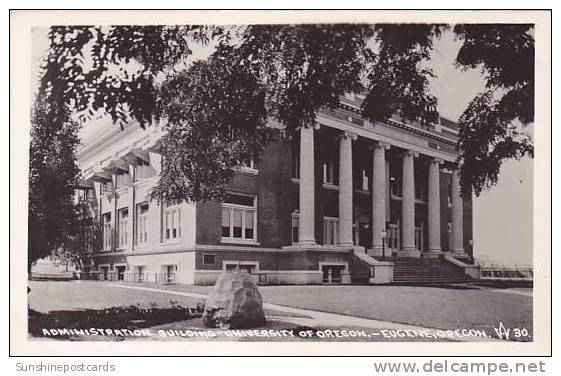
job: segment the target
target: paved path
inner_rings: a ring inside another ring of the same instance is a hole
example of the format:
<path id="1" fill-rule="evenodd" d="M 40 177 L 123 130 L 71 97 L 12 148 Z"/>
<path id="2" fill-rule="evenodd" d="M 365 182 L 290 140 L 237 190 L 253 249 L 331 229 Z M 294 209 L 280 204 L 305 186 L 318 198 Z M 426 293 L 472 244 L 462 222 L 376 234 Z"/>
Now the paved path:
<path id="1" fill-rule="evenodd" d="M 533 296 L 533 292 L 532 291 L 513 289 L 492 289 L 491 291 L 499 293 L 509 294 L 516 295 L 531 297 Z"/>
<path id="2" fill-rule="evenodd" d="M 300 325 L 309 325 L 333 327 L 334 328 L 342 326 L 361 327 L 372 329 L 381 329 L 399 331 L 423 331 L 436 338 L 443 335 L 443 330 L 389 322 L 337 314 L 305 309 L 291 307 L 268 303 L 264 303 L 264 308 L 267 309 L 310 317 L 312 318 L 294 317 L 282 317 L 283 321 L 288 321 Z M 199 299 L 205 299 L 207 295 L 202 294 L 159 289 L 151 287 L 123 285 L 121 284 L 110 284 L 110 286 L 121 288 L 161 293 Z M 454 341 L 469 342 L 497 342 L 498 338 L 486 338 L 470 336 L 454 337 Z"/>

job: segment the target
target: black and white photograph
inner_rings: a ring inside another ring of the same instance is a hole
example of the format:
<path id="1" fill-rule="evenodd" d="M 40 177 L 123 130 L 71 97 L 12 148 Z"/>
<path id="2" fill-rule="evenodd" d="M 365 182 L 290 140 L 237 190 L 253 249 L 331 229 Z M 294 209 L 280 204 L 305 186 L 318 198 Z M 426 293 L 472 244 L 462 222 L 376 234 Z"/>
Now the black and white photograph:
<path id="1" fill-rule="evenodd" d="M 545 11 L 449 12 L 285 12 L 272 10 L 247 12 L 180 11 L 168 18 L 159 11 L 102 12 L 88 22 L 87 11 L 64 11 L 50 19 L 51 11 L 31 11 L 41 22 L 28 21 L 24 45 L 29 79 L 17 88 L 30 98 L 19 111 L 27 123 L 10 125 L 12 133 L 27 133 L 10 146 L 29 155 L 16 161 L 25 180 L 11 193 L 26 232 L 10 240 L 11 277 L 21 281 L 11 291 L 22 303 L 10 312 L 25 346 L 49 345 L 46 356 L 58 345 L 103 344 L 102 353 L 108 355 L 119 345 L 123 353 L 133 352 L 136 345 L 192 344 L 211 346 L 226 343 L 234 348 L 246 342 L 281 345 L 289 343 L 332 344 L 345 354 L 345 346 L 360 343 L 370 349 L 419 343 L 420 354 L 434 344 L 461 344 L 474 353 L 503 354 L 502 346 L 520 354 L 550 351 L 551 254 L 548 186 L 550 155 L 549 135 L 551 131 L 549 84 L 537 81 L 551 70 L 549 13 Z M 15 12 L 14 23 L 29 16 L 25 11 Z"/>

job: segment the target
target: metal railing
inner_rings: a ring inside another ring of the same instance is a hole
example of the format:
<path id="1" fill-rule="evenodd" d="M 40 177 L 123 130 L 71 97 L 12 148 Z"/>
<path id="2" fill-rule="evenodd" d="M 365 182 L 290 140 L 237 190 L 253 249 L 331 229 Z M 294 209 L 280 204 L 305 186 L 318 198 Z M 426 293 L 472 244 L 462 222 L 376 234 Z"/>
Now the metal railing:
<path id="1" fill-rule="evenodd" d="M 533 281 L 533 267 L 510 267 L 486 266 L 480 265 L 480 279 L 485 280 L 493 280 L 526 281 Z"/>
<path id="2" fill-rule="evenodd" d="M 80 280 L 97 281 L 116 281 L 145 283 L 162 284 L 176 284 L 176 277 L 175 273 L 141 273 L 129 272 L 107 271 L 108 272 L 100 271 L 91 271 L 89 272 L 82 272 L 78 275 Z"/>

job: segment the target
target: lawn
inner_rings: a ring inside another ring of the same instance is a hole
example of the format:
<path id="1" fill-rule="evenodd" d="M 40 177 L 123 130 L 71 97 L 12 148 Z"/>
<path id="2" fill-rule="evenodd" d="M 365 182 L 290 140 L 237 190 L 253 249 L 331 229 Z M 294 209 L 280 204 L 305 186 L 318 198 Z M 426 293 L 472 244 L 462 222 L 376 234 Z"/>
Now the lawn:
<path id="1" fill-rule="evenodd" d="M 263 286 L 259 288 L 265 302 L 293 307 L 354 316 L 366 318 L 433 328 L 447 329 L 470 328 L 483 329 L 490 333 L 502 321 L 506 328 L 525 328 L 532 333 L 532 310 L 533 298 L 526 296 L 502 293 L 484 289 L 401 286 L 321 286 Z M 179 291 L 207 294 L 211 287 L 170 285 L 155 287 Z"/>
<path id="2" fill-rule="evenodd" d="M 404 286 L 261 286 L 260 290 L 265 302 L 285 306 L 333 313 L 417 326 L 442 329 L 482 329 L 491 334 L 501 321 L 506 328 L 524 328 L 532 333 L 532 298 L 528 296 L 501 293 L 490 290 Z M 117 287 L 105 282 L 46 282 L 30 281 L 29 308 L 38 312 L 110 308 L 134 305 L 147 308 L 151 307 L 168 308 L 175 304 L 187 307 L 194 307 L 199 303 L 204 303 L 203 299 L 166 294 L 156 291 L 136 290 Z M 128 285 L 150 287 L 190 293 L 207 294 L 212 287 L 175 285 L 161 286 L 134 284 Z M 282 312 L 266 310 L 267 315 L 282 316 Z"/>

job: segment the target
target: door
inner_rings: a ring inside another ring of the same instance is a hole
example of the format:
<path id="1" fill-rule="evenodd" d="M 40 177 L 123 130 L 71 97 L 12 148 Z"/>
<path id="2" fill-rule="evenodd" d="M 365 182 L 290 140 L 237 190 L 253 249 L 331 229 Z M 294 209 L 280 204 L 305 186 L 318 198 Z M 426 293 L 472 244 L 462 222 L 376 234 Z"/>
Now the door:
<path id="1" fill-rule="evenodd" d="M 108 276 L 109 268 L 108 266 L 100 266 L 99 268 L 101 272 L 100 277 L 100 279 L 104 281 L 108 280 Z"/>
<path id="2" fill-rule="evenodd" d="M 359 236 L 359 245 L 364 247 L 367 249 L 371 248 L 372 244 L 372 234 L 370 226 L 368 222 L 360 221 L 359 224 L 358 228 Z"/>
<path id="3" fill-rule="evenodd" d="M 387 237 L 387 247 L 392 254 L 397 252 L 400 248 L 400 233 L 399 222 L 395 224 L 389 224 L 388 226 Z"/>
<path id="4" fill-rule="evenodd" d="M 117 276 L 117 280 L 119 281 L 123 281 L 124 279 L 126 268 L 126 266 L 116 266 Z"/>

